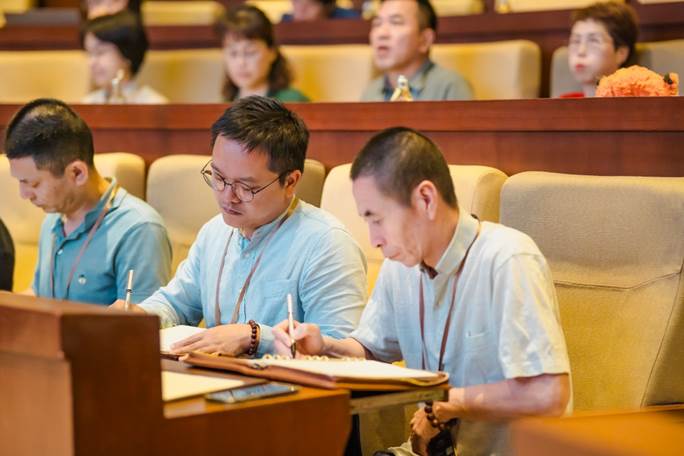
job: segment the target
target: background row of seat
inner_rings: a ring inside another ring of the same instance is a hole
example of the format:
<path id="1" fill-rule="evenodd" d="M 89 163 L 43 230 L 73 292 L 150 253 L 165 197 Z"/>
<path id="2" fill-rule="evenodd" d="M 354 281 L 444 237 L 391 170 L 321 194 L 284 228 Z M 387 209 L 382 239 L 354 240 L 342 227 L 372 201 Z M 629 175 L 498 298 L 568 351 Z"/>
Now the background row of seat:
<path id="1" fill-rule="evenodd" d="M 540 94 L 541 54 L 538 45 L 525 39 L 502 42 L 434 45 L 432 58 L 441 65 L 459 72 L 471 83 L 476 99 L 510 99 L 535 98 Z M 0 51 L 0 103 L 23 103 L 35 98 L 49 96 L 77 103 L 89 90 L 89 74 L 85 52 L 71 51 Z M 281 47 L 295 71 L 295 85 L 315 101 L 357 101 L 366 85 L 375 75 L 370 47 L 365 45 L 292 45 Z M 224 77 L 221 49 L 193 49 L 189 50 L 154 50 L 149 52 L 139 75 L 139 81 L 158 90 L 173 102 L 184 103 L 210 103 L 222 101 L 220 93 Z M 684 75 L 684 39 L 641 44 L 638 48 L 639 63 L 661 73 L 673 71 Z M 553 56 L 551 96 L 579 89 L 570 73 L 567 64 L 567 49 L 563 46 Z"/>
<path id="2" fill-rule="evenodd" d="M 684 401 L 684 310 L 684 178 L 583 176 L 540 172 L 524 172 L 510 177 L 491 167 L 450 165 L 461 210 L 476 214 L 481 220 L 501 222 L 525 232 L 534 239 L 548 260 L 556 287 L 573 370 L 575 408 L 579 410 L 640 407 L 646 405 Z M 175 265 L 183 258 L 201 225 L 218 212 L 211 190 L 203 181 L 198 172 L 210 157 L 200 155 L 171 155 L 152 162 L 147 178 L 147 199 L 165 218 L 173 244 Z M 351 194 L 348 164 L 333 168 L 327 176 L 321 163 L 308 159 L 299 196 L 333 213 L 345 223 L 368 257 L 369 279 L 373 282 L 382 258 L 380 253 L 369 245 L 365 223 L 357 214 Z M 0 214 L 15 239 L 18 264 L 17 288 L 26 287 L 32 271 L 42 211 L 19 198 L 16 183 L 9 175 L 8 162 L 3 159 L 0 164 Z M 142 197 L 145 183 L 143 160 L 133 154 L 96 154 L 96 165 L 104 175 L 113 175 L 132 193 Z"/>

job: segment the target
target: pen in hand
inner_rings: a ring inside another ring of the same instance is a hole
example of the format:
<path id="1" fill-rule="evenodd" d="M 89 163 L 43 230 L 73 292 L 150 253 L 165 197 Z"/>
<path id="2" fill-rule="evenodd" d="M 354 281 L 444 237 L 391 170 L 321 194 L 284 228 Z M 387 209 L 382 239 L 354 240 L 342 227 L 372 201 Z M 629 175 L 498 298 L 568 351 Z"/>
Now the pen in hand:
<path id="1" fill-rule="evenodd" d="M 293 310 L 292 295 L 288 293 L 287 297 L 288 319 L 288 330 L 291 344 L 290 346 L 292 358 L 296 358 L 296 342 L 294 336 L 294 325 Z"/>
<path id="2" fill-rule="evenodd" d="M 124 307 L 124 311 L 129 311 L 132 292 L 132 287 L 134 270 L 132 268 L 128 273 L 128 277 L 125 296 Z"/>

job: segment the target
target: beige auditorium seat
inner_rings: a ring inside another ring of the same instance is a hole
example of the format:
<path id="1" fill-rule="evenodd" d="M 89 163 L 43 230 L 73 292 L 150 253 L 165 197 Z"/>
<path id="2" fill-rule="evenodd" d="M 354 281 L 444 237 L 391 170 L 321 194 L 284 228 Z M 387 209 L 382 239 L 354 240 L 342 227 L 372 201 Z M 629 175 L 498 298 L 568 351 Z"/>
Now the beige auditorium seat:
<path id="1" fill-rule="evenodd" d="M 273 24 L 280 22 L 283 15 L 292 11 L 292 4 L 290 0 L 247 0 L 245 3 L 255 6 L 262 10 Z M 351 0 L 337 0 L 337 6 L 344 8 L 352 8 L 353 4 Z"/>
<path id="2" fill-rule="evenodd" d="M 4 154 L 0 159 L 0 194 L 4 196 L 0 200 L 0 217 L 4 221 L 14 240 L 16 252 L 16 260 L 14 276 L 14 290 L 21 291 L 29 287 L 32 281 L 37 257 L 38 242 L 41 224 L 44 217 L 43 211 L 20 197 L 18 182 L 10 176 L 9 162 Z M 142 193 L 144 178 L 144 163 L 141 157 L 126 153 L 113 153 L 111 154 L 95 154 L 95 160 L 96 168 L 105 176 L 115 176 L 121 185 L 133 194 L 140 197 Z"/>
<path id="3" fill-rule="evenodd" d="M 67 51 L 0 51 L 0 103 L 24 103 L 36 98 L 46 97 L 57 98 L 71 103 L 78 102 L 89 90 L 89 74 L 85 54 L 79 50 Z"/>
<path id="4" fill-rule="evenodd" d="M 223 81 L 223 66 L 221 48 L 209 49 L 165 50 L 153 50 L 148 52 L 144 63 L 138 76 L 138 81 L 142 84 L 147 84 L 166 96 L 173 103 L 211 103 L 222 102 L 221 92 Z"/>
<path id="5" fill-rule="evenodd" d="M 159 1 L 155 0 L 142 2 L 141 8 L 143 18 L 145 25 L 152 26 L 181 25 L 213 25 L 224 12 L 224 7 L 220 3 L 213 1 L 203 1 L 199 0 L 191 1 Z"/>
<path id="6" fill-rule="evenodd" d="M 324 184 L 321 202 L 321 207 L 334 215 L 343 222 L 354 238 L 359 244 L 367 258 L 368 268 L 369 288 L 372 289 L 383 260 L 382 252 L 378 249 L 371 246 L 365 221 L 358 215 L 352 193 L 352 185 L 349 175 L 351 168 L 351 164 L 344 164 L 331 169 Z M 461 210 L 477 215 L 481 220 L 498 221 L 498 207 L 500 190 L 507 176 L 497 169 L 483 166 L 468 166 L 450 165 L 450 171 Z"/>
<path id="7" fill-rule="evenodd" d="M 365 87 L 374 76 L 371 50 L 369 46 L 358 44 L 340 45 L 289 45 L 281 47 L 283 53 L 289 61 L 294 73 L 294 86 L 306 94 L 313 101 L 339 102 L 358 101 Z"/>
<path id="8" fill-rule="evenodd" d="M 525 172 L 509 178 L 502 189 L 501 204 L 501 222 L 531 235 L 549 261 L 558 294 L 562 322 L 570 356 L 576 410 L 618 409 L 684 401 L 684 205 L 684 178 L 582 176 L 536 172 Z"/>
<path id="9" fill-rule="evenodd" d="M 201 168 L 210 160 L 210 155 L 169 155 L 153 162 L 149 169 L 147 185 L 147 200 L 162 216 L 166 224 L 173 247 L 173 270 L 185 258 L 200 228 L 209 220 L 219 212 L 212 190 L 204 181 L 200 173 Z M 305 163 L 305 170 L 297 191 L 299 198 L 317 206 L 320 201 L 325 171 L 322 163 L 308 158 Z"/>
<path id="10" fill-rule="evenodd" d="M 484 0 L 433 0 L 431 3 L 438 17 L 463 15 L 478 14 L 484 11 Z"/>
<path id="11" fill-rule="evenodd" d="M 447 68 L 458 72 L 470 83 L 473 90 L 475 99 L 510 99 L 535 98 L 539 96 L 541 72 L 541 52 L 539 46 L 531 41 L 523 40 L 506 41 L 483 43 L 455 44 L 440 44 L 433 46 L 431 55 L 434 61 Z"/>
<path id="12" fill-rule="evenodd" d="M 116 177 L 119 184 L 131 194 L 141 199 L 144 199 L 145 173 L 145 162 L 140 156 L 129 153 L 119 152 L 117 153 L 101 153 L 95 154 L 94 160 L 96 169 L 104 177 Z"/>
<path id="13" fill-rule="evenodd" d="M 585 7 L 597 1 L 595 0 L 496 0 L 495 5 L 495 11 L 502 13 L 507 13 L 526 12 L 552 10 L 577 9 Z M 612 0 L 623 4 L 625 0 Z"/>
<path id="14" fill-rule="evenodd" d="M 210 158 L 208 155 L 169 155 L 156 160 L 149 166 L 147 181 L 147 201 L 160 213 L 164 220 L 171 240 L 173 252 L 172 271 L 186 257 L 189 249 L 195 239 L 197 233 L 204 224 L 219 212 L 212 190 L 204 181 L 200 173 L 202 168 Z"/>
<path id="15" fill-rule="evenodd" d="M 30 9 L 34 8 L 38 2 L 35 0 L 2 0 L 0 3 L 0 22 L 2 22 L 2 13 L 21 13 L 25 12 Z"/>
<path id="16" fill-rule="evenodd" d="M 684 39 L 666 41 L 637 43 L 636 63 L 661 74 L 672 72 L 678 73 L 681 77 L 684 73 Z M 550 89 L 551 97 L 557 97 L 565 93 L 581 91 L 580 87 L 571 74 L 568 65 L 568 52 L 567 47 L 560 47 L 553 53 L 551 67 L 551 85 Z"/>

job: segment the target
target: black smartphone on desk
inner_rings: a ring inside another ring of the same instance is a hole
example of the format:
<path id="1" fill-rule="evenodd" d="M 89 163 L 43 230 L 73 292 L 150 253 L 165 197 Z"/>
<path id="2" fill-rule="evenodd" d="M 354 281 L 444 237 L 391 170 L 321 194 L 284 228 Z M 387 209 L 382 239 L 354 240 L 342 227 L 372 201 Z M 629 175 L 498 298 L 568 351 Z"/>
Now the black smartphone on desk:
<path id="1" fill-rule="evenodd" d="M 294 393 L 298 391 L 298 387 L 290 385 L 275 383 L 270 383 L 254 385 L 238 388 L 210 393 L 204 396 L 208 400 L 232 404 L 256 399 L 281 395 Z"/>

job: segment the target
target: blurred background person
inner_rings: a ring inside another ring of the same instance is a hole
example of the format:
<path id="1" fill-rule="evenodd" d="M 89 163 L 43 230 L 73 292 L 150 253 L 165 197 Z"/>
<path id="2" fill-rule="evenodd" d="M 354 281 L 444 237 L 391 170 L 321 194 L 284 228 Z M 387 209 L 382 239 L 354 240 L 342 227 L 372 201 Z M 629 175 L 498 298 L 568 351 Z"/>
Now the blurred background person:
<path id="1" fill-rule="evenodd" d="M 635 57 L 635 47 L 638 36 L 637 16 L 633 8 L 626 4 L 614 2 L 600 2 L 575 11 L 572 16 L 572 28 L 568 44 L 568 62 L 570 71 L 575 79 L 582 87 L 582 91 L 563 94 L 560 98 L 594 97 L 598 80 L 603 76 L 610 75 L 620 68 L 630 65 Z"/>
<path id="2" fill-rule="evenodd" d="M 371 81 L 362 94 L 361 101 L 389 101 L 397 86 L 398 77 L 403 76 L 407 79 L 412 100 L 468 100 L 473 98 L 471 87 L 461 75 L 440 66 L 430 59 L 430 49 L 436 40 L 437 16 L 430 2 L 426 0 L 385 0 L 381 4 L 371 23 L 370 42 L 373 52 L 374 66 L 384 74 Z"/>
<path id="3" fill-rule="evenodd" d="M 148 40 L 141 21 L 137 15 L 128 11 L 123 11 L 111 15 L 101 16 L 86 22 L 82 32 L 82 45 L 87 53 L 92 85 L 96 89 L 82 99 L 82 103 L 118 103 L 157 104 L 168 103 L 167 98 L 148 86 L 139 86 L 134 80 L 142 65 L 148 46 Z"/>
<path id="4" fill-rule="evenodd" d="M 11 291 L 13 286 L 13 277 L 15 258 L 15 253 L 13 241 L 9 232 L 0 218 L 0 290 Z"/>
<path id="5" fill-rule="evenodd" d="M 231 9 L 222 21 L 221 25 L 223 37 L 223 57 L 226 76 L 223 89 L 223 98 L 228 102 L 253 95 L 269 96 L 283 102 L 305 102 L 310 100 L 304 94 L 291 86 L 293 77 L 287 61 L 275 43 L 273 25 L 264 13 L 256 7 L 244 4 Z"/>
<path id="6" fill-rule="evenodd" d="M 332 19 L 360 19 L 360 13 L 352 9 L 342 8 L 337 6 L 336 0 L 291 0 L 292 6 L 292 12 L 283 14 L 280 22 L 305 21 Z"/>

